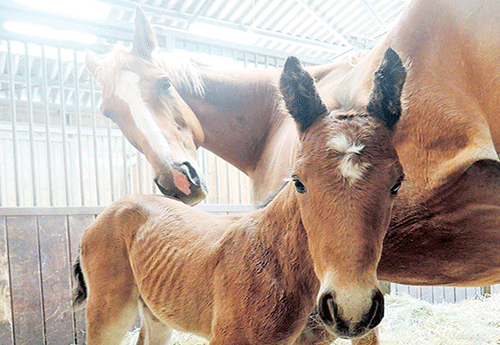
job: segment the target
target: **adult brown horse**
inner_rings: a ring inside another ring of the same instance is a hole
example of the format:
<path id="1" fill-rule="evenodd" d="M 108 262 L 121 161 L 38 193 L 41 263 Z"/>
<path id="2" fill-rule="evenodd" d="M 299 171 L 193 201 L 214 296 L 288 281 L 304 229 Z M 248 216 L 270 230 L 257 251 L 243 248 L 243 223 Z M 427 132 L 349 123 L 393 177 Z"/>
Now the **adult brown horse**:
<path id="1" fill-rule="evenodd" d="M 280 73 L 279 69 L 265 70 L 218 71 L 195 62 L 186 57 L 180 61 L 178 55 L 161 53 L 158 49 L 157 39 L 143 11 L 137 7 L 133 48 L 129 51 L 116 49 L 103 57 L 87 50 L 86 61 L 87 69 L 103 87 L 102 113 L 114 121 L 133 145 L 146 155 L 156 174 L 156 183 L 164 194 L 176 197 L 189 204 L 194 204 L 205 196 L 205 191 L 201 190 L 199 181 L 204 181 L 204 177 L 194 163 L 195 147 L 201 145 L 229 162 L 251 177 L 255 200 L 263 200 L 283 184 L 284 178 L 288 176 L 296 152 L 298 141 L 294 123 L 280 103 L 277 85 Z M 355 54 L 342 62 L 307 69 L 317 81 L 327 74 L 330 81 L 335 82 L 335 76 L 343 77 L 359 54 Z M 194 115 L 185 102 L 195 109 Z M 179 157 L 170 158 L 168 152 Z M 118 93 L 124 88 L 129 91 Z"/>
<path id="2" fill-rule="evenodd" d="M 417 0 L 409 6 L 399 22 L 382 41 L 353 67 L 347 62 L 309 70 L 318 81 L 318 91 L 329 109 L 341 108 L 345 103 L 356 102 L 365 105 L 373 80 L 373 73 L 385 49 L 391 45 L 412 67 L 404 93 L 405 101 L 402 118 L 396 129 L 396 147 L 407 175 L 407 183 L 396 203 L 378 271 L 380 279 L 406 284 L 479 286 L 500 283 L 500 167 L 497 154 L 500 143 L 500 62 L 500 1 L 488 0 L 480 2 L 460 0 Z M 262 199 L 271 191 L 279 187 L 295 156 L 298 140 L 291 121 L 280 107 L 275 86 L 277 71 L 221 71 L 202 69 L 192 75 L 204 85 L 204 93 L 192 92 L 181 81 L 176 85 L 180 94 L 196 115 L 196 129 L 201 125 L 205 139 L 201 144 L 239 168 L 252 178 L 256 200 Z M 153 61 L 156 39 L 144 15 L 139 11 L 136 20 L 136 32 L 133 51 L 126 56 L 131 59 Z M 102 64 L 95 54 L 88 54 L 89 66 Z M 169 61 L 161 59 L 156 62 L 165 66 Z M 104 94 L 103 105 L 109 104 Z M 175 130 L 176 126 L 171 124 L 168 130 Z M 143 137 L 142 133 L 135 132 L 136 137 Z"/>
<path id="3" fill-rule="evenodd" d="M 79 261 L 74 267 L 79 289 L 74 302 L 79 303 L 86 299 L 87 344 L 119 344 L 139 310 L 143 323 L 138 344 L 160 345 L 167 342 L 172 327 L 204 336 L 213 344 L 303 344 L 301 334 L 310 332 L 308 319 L 316 304 L 320 316 L 332 334 L 343 337 L 361 337 L 378 325 L 383 316 L 383 297 L 377 286 L 376 268 L 382 249 L 382 241 L 389 223 L 392 204 L 404 177 L 392 140 L 393 129 L 401 114 L 400 98 L 406 72 L 399 57 L 392 49 L 388 49 L 376 74 L 375 85 L 367 105 L 342 108 L 329 112 L 316 91 L 313 80 L 294 57 L 287 60 L 280 81 L 280 87 L 285 103 L 297 126 L 300 144 L 291 180 L 269 205 L 250 214 L 233 216 L 214 216 L 189 207 L 178 201 L 164 197 L 136 195 L 123 198 L 104 210 L 83 234 Z"/>

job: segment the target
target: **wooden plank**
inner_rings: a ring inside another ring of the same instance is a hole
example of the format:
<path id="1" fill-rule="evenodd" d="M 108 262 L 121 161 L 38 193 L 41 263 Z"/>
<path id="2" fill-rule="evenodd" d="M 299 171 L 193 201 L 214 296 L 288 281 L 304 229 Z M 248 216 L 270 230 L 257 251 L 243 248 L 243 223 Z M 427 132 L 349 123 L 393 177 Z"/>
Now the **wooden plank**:
<path id="1" fill-rule="evenodd" d="M 69 257 L 69 244 L 66 220 L 66 216 L 40 216 L 38 219 L 41 257 L 42 267 L 42 276 L 43 298 L 45 312 L 46 340 L 46 345 L 71 344 L 74 342 L 74 333 L 73 316 L 71 302 L 70 262 Z"/>
<path id="2" fill-rule="evenodd" d="M 13 344 L 13 332 L 10 288 L 9 275 L 9 264 L 7 240 L 7 236 L 5 223 L 6 221 L 5 217 L 0 217 L 0 344 L 8 345 Z"/>
<path id="3" fill-rule="evenodd" d="M 69 231 L 71 260 L 72 264 L 76 258 L 78 254 L 78 249 L 81 237 L 84 231 L 90 224 L 94 220 L 95 216 L 93 215 L 69 215 L 68 217 Z M 85 340 L 85 318 L 84 309 L 74 311 L 74 315 L 76 334 L 76 344 L 84 344 Z"/>
<path id="4" fill-rule="evenodd" d="M 37 224 L 35 216 L 19 216 L 17 217 L 7 217 L 6 222 L 7 228 L 11 269 L 12 298 L 13 306 L 14 344 L 44 344 L 44 339 L 43 318 L 39 269 L 40 269 L 38 244 L 36 230 Z"/>

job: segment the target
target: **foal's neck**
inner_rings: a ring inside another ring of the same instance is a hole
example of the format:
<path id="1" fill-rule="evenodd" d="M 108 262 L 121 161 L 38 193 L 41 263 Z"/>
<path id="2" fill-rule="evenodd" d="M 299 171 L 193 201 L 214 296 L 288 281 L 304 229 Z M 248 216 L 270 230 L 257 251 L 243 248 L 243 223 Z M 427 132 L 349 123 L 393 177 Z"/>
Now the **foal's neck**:
<path id="1" fill-rule="evenodd" d="M 299 276 L 302 281 L 307 283 L 314 289 L 317 283 L 317 279 L 314 273 L 313 265 L 309 251 L 307 235 L 303 225 L 293 183 L 288 183 L 278 195 L 264 208 L 255 214 L 254 220 L 257 224 L 260 239 L 267 244 L 277 252 L 277 257 L 282 260 L 281 264 L 284 270 L 289 272 L 295 276 Z"/>

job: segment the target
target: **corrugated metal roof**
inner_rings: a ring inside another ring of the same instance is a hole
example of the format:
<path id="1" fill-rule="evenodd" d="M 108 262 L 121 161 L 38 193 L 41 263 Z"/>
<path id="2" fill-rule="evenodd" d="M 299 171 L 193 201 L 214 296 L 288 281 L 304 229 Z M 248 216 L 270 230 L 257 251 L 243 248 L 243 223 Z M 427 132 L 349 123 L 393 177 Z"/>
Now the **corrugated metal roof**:
<path id="1" fill-rule="evenodd" d="M 339 55 L 347 51 L 371 48 L 375 42 L 393 26 L 409 2 L 405 0 L 248 0 L 150 0 L 133 2 L 143 6 L 149 16 L 159 9 L 168 11 L 171 16 L 153 15 L 151 19 L 155 25 L 180 29 L 188 31 L 194 22 L 219 25 L 253 33 L 258 38 L 251 44 L 266 49 L 279 50 L 290 54 L 305 55 L 327 61 L 333 60 Z M 130 10 L 123 10 L 121 19 L 131 18 Z"/>
<path id="2" fill-rule="evenodd" d="M 108 45 L 120 41 L 131 40 L 135 8 L 138 4 L 144 9 L 155 29 L 166 36 L 173 35 L 177 38 L 192 38 L 201 34 L 193 30 L 199 23 L 236 30 L 243 38 L 235 44 L 249 45 L 261 51 L 271 50 L 301 57 L 308 57 L 319 63 L 334 60 L 349 51 L 371 48 L 377 40 L 393 26 L 407 5 L 408 0 L 201 0 L 97 0 L 111 7 L 107 19 L 101 20 L 84 19 L 77 16 L 68 19 L 48 8 L 29 9 L 18 0 L 3 0 L 0 6 L 0 34 L 4 32 L 1 25 L 9 20 L 22 20 L 32 23 L 38 23 L 61 29 L 67 27 L 80 32 L 86 32 L 99 36 L 99 44 Z M 206 37 L 207 41 L 215 39 L 220 47 L 227 39 L 223 33 L 215 37 Z M 244 33 L 251 34 L 252 40 L 243 40 Z"/>

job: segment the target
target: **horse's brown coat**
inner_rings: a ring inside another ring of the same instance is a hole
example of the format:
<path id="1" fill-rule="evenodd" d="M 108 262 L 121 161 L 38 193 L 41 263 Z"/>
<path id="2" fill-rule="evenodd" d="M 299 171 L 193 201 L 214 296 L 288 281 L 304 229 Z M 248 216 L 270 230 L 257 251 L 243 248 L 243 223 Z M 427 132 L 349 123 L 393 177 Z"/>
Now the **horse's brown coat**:
<path id="1" fill-rule="evenodd" d="M 337 112 L 329 114 L 315 90 L 312 79 L 293 58 L 288 60 L 281 79 L 281 88 L 286 104 L 298 126 L 301 146 L 294 168 L 293 180 L 265 208 L 246 215 L 218 216 L 207 214 L 165 197 L 136 195 L 123 198 L 104 210 L 82 236 L 80 262 L 76 266 L 84 275 L 77 275 L 78 287 L 88 292 L 86 316 L 88 344 L 118 344 L 139 310 L 143 323 L 138 344 L 162 344 L 168 339 L 171 327 L 198 334 L 210 339 L 211 344 L 318 344 L 332 337 L 324 332 L 347 337 L 362 337 L 379 323 L 383 315 L 383 298 L 377 287 L 376 269 L 382 248 L 382 241 L 389 222 L 392 203 L 403 176 L 396 152 L 392 146 L 392 133 L 383 100 L 375 99 L 374 113 L 363 109 L 349 111 L 350 116 Z M 340 173 L 339 165 L 345 155 L 330 146 L 331 137 L 345 135 L 364 147 L 355 159 L 369 167 L 360 180 L 353 183 Z M 390 49 L 380 69 L 384 84 L 394 91 L 384 95 L 384 100 L 401 97 L 386 79 L 401 87 L 406 74 L 397 55 Z M 316 332 L 309 316 L 318 302 L 320 316 L 329 324 Z M 397 122 L 399 111 L 391 115 Z"/>

